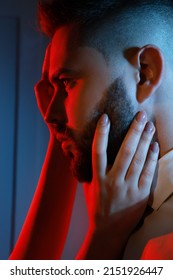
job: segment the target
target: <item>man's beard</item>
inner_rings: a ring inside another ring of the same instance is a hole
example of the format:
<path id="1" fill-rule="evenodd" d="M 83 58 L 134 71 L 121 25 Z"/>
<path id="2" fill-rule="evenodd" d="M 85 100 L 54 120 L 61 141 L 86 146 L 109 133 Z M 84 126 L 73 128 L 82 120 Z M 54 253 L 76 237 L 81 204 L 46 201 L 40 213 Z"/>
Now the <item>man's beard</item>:
<path id="1" fill-rule="evenodd" d="M 102 114 L 105 113 L 108 115 L 111 124 L 108 143 L 107 152 L 107 162 L 108 166 L 112 166 L 115 160 L 117 154 L 131 122 L 133 120 L 135 113 L 130 101 L 127 96 L 125 88 L 121 78 L 117 78 L 114 82 L 110 87 L 101 100 L 97 105 L 91 114 L 89 120 L 80 134 L 77 140 L 74 139 L 71 132 L 67 130 L 71 130 L 66 127 L 68 136 L 74 142 L 75 150 L 71 163 L 72 170 L 74 175 L 78 181 L 83 182 L 91 182 L 92 178 L 92 144 L 97 123 Z"/>

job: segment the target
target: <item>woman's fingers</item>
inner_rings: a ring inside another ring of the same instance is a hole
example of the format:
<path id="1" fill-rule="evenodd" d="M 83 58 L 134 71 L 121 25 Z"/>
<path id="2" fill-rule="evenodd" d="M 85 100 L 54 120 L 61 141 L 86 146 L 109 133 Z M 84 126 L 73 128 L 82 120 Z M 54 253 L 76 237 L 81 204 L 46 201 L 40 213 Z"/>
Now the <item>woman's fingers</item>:
<path id="1" fill-rule="evenodd" d="M 157 142 L 154 142 L 154 143 L 150 145 L 150 147 L 145 164 L 140 176 L 139 183 L 139 188 L 150 188 L 150 187 L 152 183 L 156 168 L 158 160 L 159 150 L 159 146 Z"/>
<path id="2" fill-rule="evenodd" d="M 130 182 L 135 185 L 138 186 L 139 178 L 144 167 L 146 161 L 150 146 L 155 130 L 155 128 L 152 122 L 147 122 L 143 131 L 134 155 L 134 157 L 133 157 L 127 173 L 125 179 L 125 180 Z"/>
<path id="3" fill-rule="evenodd" d="M 147 116 L 145 112 L 139 112 L 132 123 L 129 129 L 118 153 L 114 163 L 112 167 L 109 172 L 109 176 L 117 180 L 115 182 L 121 182 L 125 181 L 134 188 L 139 188 L 148 186 L 150 188 L 154 175 L 157 163 L 159 150 L 157 143 L 151 144 L 155 130 L 155 128 L 152 122 L 147 122 Z M 108 118 L 105 113 L 98 122 L 95 133 L 93 142 L 92 151 L 93 175 L 96 178 L 104 178 L 106 174 L 107 166 L 107 150 L 108 140 L 110 125 Z"/>
<path id="4" fill-rule="evenodd" d="M 124 180 L 126 176 L 130 166 L 138 147 L 143 132 L 147 121 L 147 117 L 146 113 L 144 111 L 140 112 L 139 112 L 133 121 L 127 133 L 118 153 L 110 173 L 114 173 L 117 174 L 117 170 L 118 170 L 119 178 Z"/>
<path id="5" fill-rule="evenodd" d="M 107 165 L 107 148 L 109 131 L 110 127 L 110 123 L 107 115 L 105 114 L 103 114 L 99 120 L 96 127 L 93 143 L 92 148 L 92 158 L 93 172 L 93 176 L 97 178 L 102 178 L 105 176 Z"/>

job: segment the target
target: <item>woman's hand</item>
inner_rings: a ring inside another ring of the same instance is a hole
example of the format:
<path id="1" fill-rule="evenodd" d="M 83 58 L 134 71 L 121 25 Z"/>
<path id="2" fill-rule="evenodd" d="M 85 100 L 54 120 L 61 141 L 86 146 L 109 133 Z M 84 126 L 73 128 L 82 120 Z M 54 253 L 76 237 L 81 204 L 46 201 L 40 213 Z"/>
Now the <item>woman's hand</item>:
<path id="1" fill-rule="evenodd" d="M 90 225 L 87 240 L 87 248 L 86 258 L 120 258 L 126 242 L 130 234 L 138 223 L 143 214 L 147 204 L 158 158 L 159 148 L 157 143 L 151 143 L 155 130 L 154 126 L 152 122 L 147 122 L 147 117 L 145 112 L 139 112 L 130 127 L 119 151 L 112 167 L 108 169 L 107 162 L 107 147 L 110 124 L 107 115 L 102 116 L 98 123 L 95 133 L 92 150 L 93 178 L 91 184 L 85 186 L 85 190 L 87 201 Z M 97 250 L 102 254 L 94 256 Z"/>

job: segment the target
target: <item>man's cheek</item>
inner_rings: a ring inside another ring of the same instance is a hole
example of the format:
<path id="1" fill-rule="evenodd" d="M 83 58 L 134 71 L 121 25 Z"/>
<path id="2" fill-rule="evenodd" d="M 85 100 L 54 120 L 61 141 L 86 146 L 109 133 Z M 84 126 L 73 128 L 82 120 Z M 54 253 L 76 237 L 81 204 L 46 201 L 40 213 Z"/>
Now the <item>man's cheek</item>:
<path id="1" fill-rule="evenodd" d="M 71 129 L 75 130 L 80 131 L 82 130 L 86 122 L 86 120 L 87 118 L 85 113 L 86 107 L 85 110 L 81 108 L 80 104 L 77 99 L 76 103 L 75 101 L 70 102 L 66 107 L 68 109 L 66 109 L 68 121 L 68 125 Z"/>

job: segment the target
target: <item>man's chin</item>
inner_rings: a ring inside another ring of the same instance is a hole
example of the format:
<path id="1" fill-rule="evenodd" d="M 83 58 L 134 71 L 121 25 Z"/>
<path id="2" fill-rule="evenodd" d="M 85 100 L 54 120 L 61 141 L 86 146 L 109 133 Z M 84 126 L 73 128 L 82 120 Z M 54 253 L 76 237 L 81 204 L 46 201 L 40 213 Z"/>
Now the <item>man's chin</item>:
<path id="1" fill-rule="evenodd" d="M 77 156 L 73 154 L 71 158 L 71 168 L 74 176 L 79 182 L 84 183 L 88 183 L 92 181 L 92 166 L 91 161 L 85 161 L 85 160 L 83 157 L 81 161 L 81 157 L 79 160 L 79 156 Z"/>

